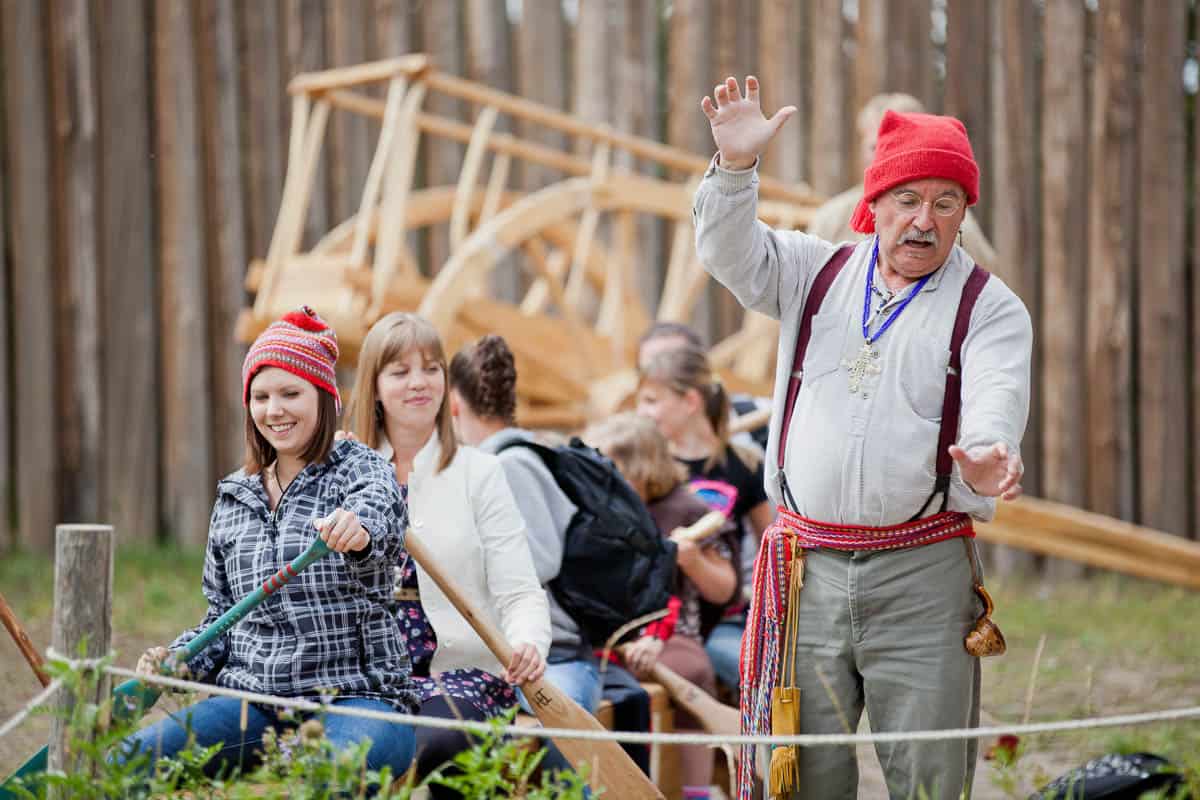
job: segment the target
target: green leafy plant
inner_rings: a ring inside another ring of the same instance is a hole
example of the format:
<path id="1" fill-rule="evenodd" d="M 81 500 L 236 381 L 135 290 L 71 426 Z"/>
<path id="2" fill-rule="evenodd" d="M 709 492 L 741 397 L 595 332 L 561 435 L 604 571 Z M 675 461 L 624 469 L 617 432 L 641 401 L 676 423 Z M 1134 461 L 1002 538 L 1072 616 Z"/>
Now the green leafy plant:
<path id="1" fill-rule="evenodd" d="M 477 739 L 475 746 L 459 753 L 447 764 L 430 775 L 426 782 L 457 790 L 465 800 L 489 800 L 500 797 L 519 798 L 526 800 L 584 800 L 587 783 L 586 764 L 577 772 L 542 773 L 541 782 L 534 783 L 533 777 L 546 752 L 545 748 L 531 748 L 524 742 L 505 738 L 502 729 L 516 717 L 514 710 L 506 715 L 493 718 L 490 729 L 485 733 L 472 733 Z M 590 796 L 598 797 L 602 792 L 596 791 Z"/>
<path id="2" fill-rule="evenodd" d="M 139 728 L 137 720 L 122 721 L 112 715 L 112 699 L 92 703 L 104 668 L 112 660 L 104 658 L 97 667 L 79 669 L 62 660 L 51 660 L 46 668 L 75 698 L 70 709 L 57 712 L 67 721 L 71 769 L 66 772 L 45 772 L 14 785 L 14 794 L 24 800 L 42 800 L 50 794 L 86 800 L 174 797 L 237 799 L 253 797 L 304 800 L 377 797 L 386 800 L 409 800 L 419 786 L 435 783 L 456 789 L 467 799 L 519 798 L 523 800 L 584 800 L 587 772 L 542 773 L 540 780 L 533 780 L 546 751 L 505 737 L 502 731 L 516 713 L 495 719 L 486 734 L 472 734 L 475 743 L 418 785 L 412 772 L 398 778 L 387 768 L 377 771 L 366 768 L 370 741 L 345 749 L 335 748 L 324 735 L 324 723 L 318 715 L 301 721 L 288 711 L 281 714 L 282 728 L 265 734 L 260 765 L 243 773 L 209 775 L 208 767 L 222 745 L 200 748 L 189 734 L 189 745 L 172 757 L 152 761 L 146 753 L 130 753 L 124 741 Z M 163 696 L 172 707 L 183 707 L 194 701 L 192 694 Z"/>

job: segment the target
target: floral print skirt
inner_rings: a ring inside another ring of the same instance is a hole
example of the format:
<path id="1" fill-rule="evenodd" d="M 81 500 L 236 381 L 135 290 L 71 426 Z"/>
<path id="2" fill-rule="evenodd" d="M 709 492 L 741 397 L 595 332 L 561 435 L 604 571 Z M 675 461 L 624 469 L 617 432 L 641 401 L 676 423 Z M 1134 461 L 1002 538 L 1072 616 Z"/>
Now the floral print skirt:
<path id="1" fill-rule="evenodd" d="M 436 635 L 424 611 L 419 599 L 418 575 L 412 559 L 406 556 L 400 569 L 398 585 L 401 590 L 398 615 L 401 628 L 406 638 L 409 657 L 412 663 L 412 681 L 422 703 L 440 695 L 446 697 L 451 704 L 467 704 L 475 713 L 463 712 L 463 716 L 471 718 L 486 718 L 505 712 L 518 704 L 514 687 L 499 676 L 481 669 L 457 669 L 430 675 L 430 665 L 437 648 Z"/>

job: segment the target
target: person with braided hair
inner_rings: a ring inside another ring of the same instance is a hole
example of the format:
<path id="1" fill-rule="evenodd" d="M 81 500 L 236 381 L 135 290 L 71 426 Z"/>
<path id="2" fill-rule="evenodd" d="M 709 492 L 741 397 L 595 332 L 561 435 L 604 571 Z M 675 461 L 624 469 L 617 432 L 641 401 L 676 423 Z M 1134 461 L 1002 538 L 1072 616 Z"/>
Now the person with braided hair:
<path id="1" fill-rule="evenodd" d="M 529 448 L 510 446 L 517 442 L 533 440 L 533 434 L 515 426 L 517 372 L 513 355 L 502 336 L 488 335 L 458 351 L 449 366 L 450 411 L 459 440 L 465 444 L 497 456 L 525 523 L 537 578 L 545 587 L 560 574 L 567 528 L 577 507 L 569 500 L 542 459 Z M 547 591 L 550 611 L 551 641 L 545 676 L 587 711 L 594 713 L 600 701 L 601 683 L 593 648 L 603 643 L 587 641 L 578 625 L 556 599 L 553 592 Z"/>

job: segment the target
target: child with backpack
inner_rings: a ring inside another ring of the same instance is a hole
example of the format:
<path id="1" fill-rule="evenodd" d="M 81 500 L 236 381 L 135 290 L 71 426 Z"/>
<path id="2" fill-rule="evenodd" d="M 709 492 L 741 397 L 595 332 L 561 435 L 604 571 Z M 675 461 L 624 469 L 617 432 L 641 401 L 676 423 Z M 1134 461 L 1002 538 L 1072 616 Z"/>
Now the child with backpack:
<path id="1" fill-rule="evenodd" d="M 641 677 L 647 677 L 658 661 L 706 691 L 715 695 L 716 679 L 713 666 L 704 649 L 704 638 L 719 617 L 719 609 L 737 597 L 739 584 L 735 561 L 737 530 L 731 522 L 716 535 L 703 542 L 678 541 L 678 573 L 669 616 L 649 625 L 625 653 L 626 664 Z M 611 458 L 645 502 L 663 536 L 697 521 L 711 509 L 689 489 L 684 468 L 671 455 L 667 441 L 650 419 L 627 411 L 588 428 L 584 435 L 587 442 Z M 685 795 L 689 800 L 707 798 L 712 778 L 712 751 L 704 746 L 684 746 L 680 748 Z M 699 723 L 685 710 L 676 709 L 676 728 L 681 731 L 701 731 Z M 706 616 L 705 607 L 718 612 Z"/>
<path id="2" fill-rule="evenodd" d="M 669 443 L 671 453 L 686 469 L 693 486 L 711 507 L 724 511 L 742 531 L 748 531 L 755 546 L 762 533 L 773 521 L 775 512 L 765 494 L 762 454 L 728 441 L 729 397 L 711 368 L 705 352 L 692 344 L 661 350 L 642 365 L 637 397 L 637 413 L 652 418 Z M 737 687 L 741 641 L 745 623 L 745 605 L 740 603 L 727 610 L 727 615 L 709 636 L 705 647 L 722 681 L 730 687 Z"/>
<path id="3" fill-rule="evenodd" d="M 517 373 L 514 358 L 503 338 L 491 334 L 460 350 L 451 361 L 449 371 L 450 411 L 460 441 L 497 457 L 524 520 L 538 580 L 545 588 L 560 575 L 567 529 L 577 508 L 559 486 L 543 460 L 531 449 L 519 445 L 533 440 L 532 434 L 515 426 Z M 548 590 L 551 636 L 546 677 L 586 710 L 594 714 L 601 698 L 601 683 L 592 646 L 577 623 Z"/>
<path id="4" fill-rule="evenodd" d="M 509 665 L 500 664 L 477 634 L 417 563 L 403 553 L 398 615 L 410 658 L 422 715 L 483 720 L 513 708 L 518 703 L 513 685 L 542 676 L 551 636 L 546 596 L 536 576 L 523 521 L 498 459 L 474 448 L 459 447 L 453 432 L 446 379 L 447 365 L 441 340 L 431 324 L 414 314 L 395 312 L 382 317 L 368 332 L 360 353 L 349 419 L 352 434 L 389 460 L 408 506 L 412 529 L 440 564 L 453 565 L 457 586 L 505 636 L 515 652 Z M 462 732 L 421 727 L 416 736 L 417 774 L 425 776 L 471 744 Z M 433 798 L 458 797 L 456 791 L 431 786 Z"/>

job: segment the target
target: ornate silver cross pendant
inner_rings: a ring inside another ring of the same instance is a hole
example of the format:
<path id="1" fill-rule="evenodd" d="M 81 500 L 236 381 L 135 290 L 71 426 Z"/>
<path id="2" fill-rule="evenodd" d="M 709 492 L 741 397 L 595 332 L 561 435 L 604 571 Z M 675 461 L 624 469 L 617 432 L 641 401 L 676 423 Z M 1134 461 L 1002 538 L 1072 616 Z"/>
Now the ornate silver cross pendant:
<path id="1" fill-rule="evenodd" d="M 849 390 L 851 394 L 859 394 L 864 398 L 869 397 L 864 384 L 868 375 L 873 375 L 881 373 L 881 367 L 879 363 L 879 353 L 874 351 L 870 343 L 864 342 L 863 347 L 853 360 L 845 359 L 841 360 L 841 366 L 847 370 L 849 375 Z"/>

